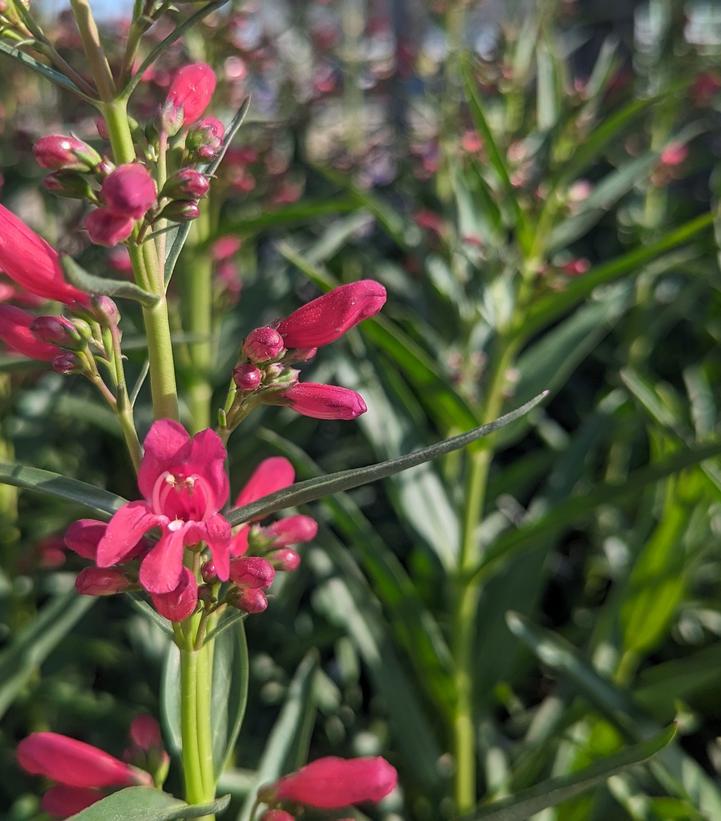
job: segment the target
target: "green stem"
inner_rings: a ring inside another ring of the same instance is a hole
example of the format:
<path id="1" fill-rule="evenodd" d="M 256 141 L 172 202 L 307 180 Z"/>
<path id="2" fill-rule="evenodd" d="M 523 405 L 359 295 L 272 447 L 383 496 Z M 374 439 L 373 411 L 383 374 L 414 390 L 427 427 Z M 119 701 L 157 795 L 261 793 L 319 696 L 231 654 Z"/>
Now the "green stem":
<path id="1" fill-rule="evenodd" d="M 485 449 L 472 451 L 469 455 L 461 545 L 458 566 L 458 579 L 453 617 L 453 641 L 452 650 L 455 670 L 456 698 L 452 729 L 455 764 L 454 793 L 456 812 L 462 814 L 472 811 L 477 801 L 476 774 L 477 770 L 474 713 L 474 684 L 476 616 L 481 590 L 481 582 L 467 579 L 467 571 L 480 561 L 481 548 L 477 536 L 477 528 L 483 512 L 488 476 L 493 457 L 492 445 L 488 445 Z M 482 407 L 481 422 L 485 423 L 497 418 L 501 411 L 506 373 L 516 353 L 518 344 L 501 335 L 497 344 L 497 356 L 488 381 L 486 397 Z"/>
<path id="2" fill-rule="evenodd" d="M 115 95 L 115 84 L 110 67 L 101 42 L 98 29 L 89 4 L 86 0 L 71 0 L 72 9 L 83 45 L 84 50 L 91 68 L 98 91 L 103 101 L 111 102 Z"/>
<path id="3" fill-rule="evenodd" d="M 199 655 L 197 651 L 180 648 L 181 708 L 182 762 L 185 782 L 185 796 L 189 804 L 201 804 L 205 799 L 205 793 L 199 761 L 198 748 L 198 732 L 196 708 L 198 681 L 198 661 Z"/>
<path id="4" fill-rule="evenodd" d="M 158 302 L 151 307 L 144 307 L 143 312 L 150 367 L 150 379 L 154 418 L 178 418 L 178 408 L 174 361 L 168 314 L 161 271 L 152 241 L 137 245 L 137 228 L 129 244 L 129 250 L 135 278 L 138 285 L 158 295 Z M 119 163 L 135 162 L 136 157 L 127 114 L 127 100 L 118 99 L 106 104 L 103 109 L 115 160 Z"/>
<path id="5" fill-rule="evenodd" d="M 192 229 L 191 235 L 193 244 L 193 261 L 186 269 L 187 273 L 184 283 L 185 304 L 187 305 L 187 328 L 192 337 L 197 339 L 189 344 L 190 368 L 188 383 L 188 401 L 191 411 L 193 426 L 196 431 L 209 427 L 212 393 L 210 374 L 212 359 L 212 263 L 207 250 L 202 250 L 204 243 L 211 235 L 211 202 L 207 201 Z"/>

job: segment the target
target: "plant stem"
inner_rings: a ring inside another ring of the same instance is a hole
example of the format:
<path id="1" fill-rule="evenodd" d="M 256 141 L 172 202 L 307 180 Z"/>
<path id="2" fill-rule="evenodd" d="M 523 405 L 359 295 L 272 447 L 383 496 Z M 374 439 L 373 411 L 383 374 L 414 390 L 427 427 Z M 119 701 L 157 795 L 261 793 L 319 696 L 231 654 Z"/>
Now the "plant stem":
<path id="1" fill-rule="evenodd" d="M 115 95 L 115 84 L 110 67 L 101 42 L 98 29 L 89 4 L 86 0 L 71 0 L 72 11 L 79 31 L 85 53 L 91 68 L 98 91 L 102 100 L 108 102 L 112 101 Z"/>
<path id="2" fill-rule="evenodd" d="M 150 368 L 150 380 L 154 417 L 178 419 L 178 408 L 174 361 L 167 306 L 162 275 L 155 251 L 154 243 L 150 241 L 137 245 L 137 228 L 129 244 L 129 250 L 135 278 L 137 284 L 159 296 L 158 302 L 151 307 L 143 307 L 143 317 L 145 326 Z M 115 160 L 120 163 L 134 162 L 136 157 L 127 116 L 127 100 L 118 99 L 106 104 L 103 108 Z"/>
<path id="3" fill-rule="evenodd" d="M 472 450 L 469 455 L 461 545 L 458 566 L 458 580 L 456 590 L 456 604 L 453 615 L 453 642 L 452 651 L 455 665 L 456 699 L 452 731 L 455 762 L 454 795 L 457 813 L 462 814 L 472 811 L 477 802 L 476 773 L 476 738 L 474 722 L 474 681 L 476 616 L 481 590 L 481 582 L 467 579 L 467 571 L 480 561 L 481 552 L 477 534 L 477 527 L 483 512 L 488 476 L 493 457 L 493 447 L 489 444 L 483 449 Z M 517 351 L 518 343 L 502 335 L 497 340 L 496 358 L 489 377 L 485 398 L 481 411 L 481 423 L 490 422 L 501 413 L 506 373 Z"/>
<path id="4" fill-rule="evenodd" d="M 198 733 L 196 713 L 196 709 L 198 678 L 198 652 L 191 649 L 180 648 L 181 707 L 182 762 L 185 784 L 185 795 L 189 804 L 199 804 L 205 800 L 205 792 L 199 763 L 198 750 Z"/>
<path id="5" fill-rule="evenodd" d="M 190 367 L 188 383 L 188 399 L 195 431 L 201 430 L 210 426 L 210 416 L 212 389 L 209 376 L 212 362 L 212 263 L 207 249 L 201 250 L 205 241 L 211 236 L 211 201 L 207 200 L 192 228 L 191 235 L 193 244 L 192 253 L 192 264 L 187 266 L 184 284 L 184 292 L 187 309 L 187 328 L 192 337 L 197 339 L 189 344 Z"/>

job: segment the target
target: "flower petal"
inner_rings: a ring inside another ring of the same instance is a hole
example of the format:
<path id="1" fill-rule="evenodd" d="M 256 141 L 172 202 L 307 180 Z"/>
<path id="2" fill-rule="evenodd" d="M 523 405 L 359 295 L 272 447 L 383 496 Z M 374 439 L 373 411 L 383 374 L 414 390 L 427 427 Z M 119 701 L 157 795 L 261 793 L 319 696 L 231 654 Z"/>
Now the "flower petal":
<path id="1" fill-rule="evenodd" d="M 230 551 L 231 555 L 236 557 L 245 555 L 247 553 L 249 546 L 250 525 L 245 525 L 238 530 L 232 537 Z"/>
<path id="2" fill-rule="evenodd" d="M 218 514 L 205 521 L 205 540 L 211 552 L 215 569 L 215 573 L 220 580 L 225 581 L 229 578 L 229 564 L 231 533 L 231 528 L 229 523 L 222 515 Z"/>
<path id="3" fill-rule="evenodd" d="M 100 540 L 97 547 L 96 563 L 98 567 L 108 567 L 117 563 L 131 554 L 146 532 L 162 523 L 164 519 L 155 515 L 144 501 L 133 501 L 122 506 L 114 515 L 108 524 L 104 535 Z"/>
<path id="4" fill-rule="evenodd" d="M 240 492 L 235 502 L 235 506 L 240 506 L 248 504 L 276 491 L 292 485 L 295 479 L 295 471 L 289 460 L 283 457 L 271 457 L 262 461 L 256 468 Z"/>
<path id="5" fill-rule="evenodd" d="M 227 502 L 229 494 L 229 484 L 225 464 L 227 456 L 227 451 L 220 437 L 212 429 L 207 429 L 198 433 L 193 437 L 189 454 L 186 465 L 188 471 L 203 477 L 213 492 L 214 511 L 218 510 Z"/>
<path id="6" fill-rule="evenodd" d="M 192 614 L 197 606 L 198 598 L 198 586 L 194 575 L 187 567 L 183 567 L 179 583 L 175 589 L 168 593 L 160 594 L 151 594 L 153 605 L 159 614 L 171 621 L 182 621 Z"/>
<path id="7" fill-rule="evenodd" d="M 149 552 L 141 564 L 139 578 L 141 585 L 151 593 L 168 593 L 176 589 L 181 580 L 183 568 L 183 554 L 186 538 L 186 527 L 182 525 L 174 529 L 164 528 L 163 536 Z"/>
<path id="8" fill-rule="evenodd" d="M 181 424 L 175 421 L 167 419 L 162 419 L 153 423 L 144 441 L 144 454 L 138 473 L 138 486 L 143 496 L 149 500 L 152 496 L 153 488 L 158 477 L 166 470 L 183 462 L 187 455 L 182 453 L 183 449 L 190 443 L 190 436 Z"/>

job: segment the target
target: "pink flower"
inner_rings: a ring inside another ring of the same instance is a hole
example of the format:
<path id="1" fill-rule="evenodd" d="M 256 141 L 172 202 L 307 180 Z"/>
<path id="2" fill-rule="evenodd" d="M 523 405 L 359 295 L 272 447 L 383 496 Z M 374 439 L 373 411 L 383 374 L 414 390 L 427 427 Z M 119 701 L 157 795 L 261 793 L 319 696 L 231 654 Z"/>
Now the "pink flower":
<path id="1" fill-rule="evenodd" d="M 188 617 L 195 611 L 198 600 L 198 588 L 195 576 L 188 568 L 183 567 L 180 581 L 175 589 L 167 593 L 150 593 L 153 605 L 159 614 L 171 621 L 177 622 L 182 621 Z"/>
<path id="2" fill-rule="evenodd" d="M 233 371 L 233 378 L 236 385 L 241 391 L 248 392 L 256 390 L 260 385 L 262 381 L 262 372 L 255 366 L 249 363 L 245 363 L 235 367 Z"/>
<path id="3" fill-rule="evenodd" d="M 210 188 L 210 181 L 207 175 L 193 168 L 187 167 L 181 169 L 177 172 L 168 180 L 163 188 L 162 195 L 168 197 L 175 199 L 202 198 L 207 194 Z"/>
<path id="4" fill-rule="evenodd" d="M 61 353 L 60 349 L 41 340 L 31 327 L 35 318 L 21 309 L 8 304 L 0 304 L 0 338 L 10 349 L 33 359 L 45 361 L 51 361 Z"/>
<path id="5" fill-rule="evenodd" d="M 86 304 L 90 301 L 88 295 L 72 286 L 65 281 L 58 253 L 51 246 L 4 206 L 0 205 L 0 270 L 16 283 L 31 292 L 46 299 L 56 300 L 69 304 L 77 301 Z"/>
<path id="6" fill-rule="evenodd" d="M 300 565 L 301 561 L 301 557 L 296 551 L 289 548 L 283 548 L 271 551 L 268 555 L 268 559 L 276 570 L 284 572 L 294 572 Z"/>
<path id="7" fill-rule="evenodd" d="M 145 452 L 138 473 L 138 485 L 144 499 L 127 503 L 114 514 L 97 549 L 97 563 L 99 567 L 109 567 L 128 557 L 144 534 L 155 527 L 161 528 L 161 538 L 143 559 L 140 568 L 140 583 L 152 594 L 176 593 L 182 580 L 184 548 L 205 542 L 211 551 L 218 578 L 227 581 L 229 570 L 230 525 L 218 512 L 228 499 L 229 487 L 225 468 L 226 450 L 220 438 L 209 428 L 191 437 L 180 424 L 165 418 L 154 423 L 144 441 Z"/>
<path id="8" fill-rule="evenodd" d="M 75 579 L 75 588 L 80 595 L 101 596 L 114 595 L 130 588 L 130 582 L 123 571 L 117 568 L 107 568 L 89 567 L 82 570 Z"/>
<path id="9" fill-rule="evenodd" d="M 101 207 L 89 212 L 82 223 L 91 240 L 95 244 L 110 247 L 114 246 L 128 238 L 133 231 L 133 218 L 116 214 L 107 208 Z"/>
<path id="10" fill-rule="evenodd" d="M 374 757 L 347 759 L 335 757 L 327 757 L 316 760 L 296 772 L 282 778 L 272 786 L 262 788 L 258 795 L 264 800 L 296 802 L 311 807 L 323 809 L 337 809 L 360 802 L 379 802 L 395 788 L 397 783 L 397 772 L 383 757 Z"/>
<path id="11" fill-rule="evenodd" d="M 336 340 L 361 321 L 378 313 L 386 302 L 386 289 L 378 282 L 369 279 L 362 280 L 339 287 L 301 307 L 279 323 L 277 328 L 288 348 L 311 348 L 326 345 Z"/>
<path id="12" fill-rule="evenodd" d="M 283 518 L 263 529 L 263 535 L 273 540 L 273 546 L 280 548 L 312 541 L 317 536 L 318 526 L 316 520 L 309 516 L 303 515 L 295 515 Z"/>
<path id="13" fill-rule="evenodd" d="M 65 532 L 64 539 L 66 547 L 80 556 L 95 561 L 98 544 L 104 535 L 108 525 L 102 521 L 91 519 L 80 519 L 72 523 Z"/>
<path id="14" fill-rule="evenodd" d="M 32 734 L 21 741 L 17 748 L 17 759 L 20 766 L 28 773 L 43 776 L 66 786 L 84 788 L 101 788 L 113 786 L 131 786 L 151 783 L 149 775 L 132 767 L 100 749 L 70 737 L 51 732 L 41 732 Z"/>
<path id="15" fill-rule="evenodd" d="M 237 586 L 258 589 L 267 589 L 271 586 L 275 576 L 275 571 L 273 567 L 266 559 L 256 556 L 244 557 L 232 559 L 230 565 L 230 577 Z"/>
<path id="16" fill-rule="evenodd" d="M 93 169 L 101 160 L 100 155 L 88 144 L 72 136 L 52 134 L 38 138 L 33 147 L 33 152 L 37 163 L 43 168 L 53 170 L 67 170 L 88 171 Z"/>
<path id="17" fill-rule="evenodd" d="M 198 121 L 190 128 L 186 137 L 186 149 L 196 154 L 200 160 L 209 160 L 215 157 L 220 150 L 225 133 L 225 127 L 221 121 L 213 117 L 207 117 Z"/>
<path id="18" fill-rule="evenodd" d="M 306 382 L 302 382 L 279 394 L 290 407 L 297 412 L 308 417 L 327 420 L 351 420 L 356 418 L 367 411 L 367 407 L 361 395 L 350 389 L 338 386 Z"/>
<path id="19" fill-rule="evenodd" d="M 157 200 L 157 189 L 155 183 L 148 170 L 139 163 L 130 163 L 118 166 L 104 181 L 101 190 L 101 196 L 107 208 L 115 214 L 124 218 L 141 219 Z"/>
<path id="20" fill-rule="evenodd" d="M 81 788 L 59 785 L 50 788 L 44 795 L 40 807 L 48 814 L 57 818 L 69 818 L 94 804 L 104 797 L 103 793 L 97 790 L 86 788 Z"/>
<path id="21" fill-rule="evenodd" d="M 181 124 L 188 125 L 199 119 L 209 104 L 214 92 L 216 84 L 216 77 L 211 67 L 204 63 L 197 63 L 182 67 L 174 76 L 167 94 L 166 105 L 170 110 L 182 112 Z"/>
<path id="22" fill-rule="evenodd" d="M 271 457 L 260 462 L 239 493 L 235 501 L 235 507 L 247 505 L 265 496 L 292 485 L 295 480 L 295 471 L 289 460 L 283 457 Z"/>

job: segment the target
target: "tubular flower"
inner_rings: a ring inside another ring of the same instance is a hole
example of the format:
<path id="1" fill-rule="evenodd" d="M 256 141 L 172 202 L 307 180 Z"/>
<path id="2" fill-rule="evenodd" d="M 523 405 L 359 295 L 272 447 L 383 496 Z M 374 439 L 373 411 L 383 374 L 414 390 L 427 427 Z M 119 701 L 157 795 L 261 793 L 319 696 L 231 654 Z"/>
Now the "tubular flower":
<path id="1" fill-rule="evenodd" d="M 326 345 L 336 340 L 361 321 L 377 314 L 386 302 L 386 289 L 375 280 L 367 279 L 357 281 L 334 289 L 328 293 L 304 305 L 278 324 L 277 331 L 282 335 L 286 348 L 311 348 Z"/>
<path id="2" fill-rule="evenodd" d="M 40 732 L 32 734 L 21 741 L 17 748 L 17 760 L 22 769 L 31 774 L 43 776 L 68 787 L 85 788 L 102 788 L 116 786 L 120 787 L 149 784 L 151 780 L 149 775 L 127 764 L 98 748 L 73 738 L 52 732 Z"/>
<path id="3" fill-rule="evenodd" d="M 31 325 L 36 318 L 21 309 L 8 304 L 0 304 L 0 338 L 10 349 L 30 358 L 45 361 L 51 361 L 62 352 L 59 348 L 43 341 L 31 329 Z"/>
<path id="4" fill-rule="evenodd" d="M 4 206 L 0 205 L 0 270 L 16 283 L 31 292 L 46 299 L 56 300 L 68 304 L 79 302 L 86 305 L 89 301 L 89 296 L 66 282 L 61 266 L 59 254 L 44 240 Z"/>
<path id="5" fill-rule="evenodd" d="M 98 545 L 96 561 L 99 567 L 109 567 L 122 561 L 130 555 L 142 536 L 153 528 L 160 528 L 162 536 L 141 561 L 139 579 L 142 586 L 152 594 L 166 594 L 177 590 L 182 581 L 184 548 L 205 542 L 210 549 L 217 575 L 222 580 L 227 580 L 229 572 L 230 525 L 219 512 L 228 499 L 229 485 L 225 469 L 226 449 L 217 434 L 207 428 L 191 438 L 179 423 L 165 419 L 154 422 L 144 442 L 144 454 L 138 473 L 138 486 L 144 500 L 128 502 L 115 513 Z"/>
<path id="6" fill-rule="evenodd" d="M 292 409 L 301 414 L 313 418 L 329 420 L 351 420 L 356 418 L 367 411 L 367 407 L 361 395 L 350 389 L 338 386 L 306 382 L 295 385 L 279 394 Z"/>
<path id="7" fill-rule="evenodd" d="M 215 90 L 216 82 L 216 77 L 211 67 L 204 63 L 197 63 L 182 67 L 174 76 L 169 89 L 166 101 L 166 108 L 174 112 L 181 112 L 181 124 L 188 125 L 193 123 L 200 118 L 209 104 Z"/>
<path id="8" fill-rule="evenodd" d="M 296 772 L 285 776 L 273 785 L 261 788 L 258 796 L 266 802 L 289 801 L 320 809 L 337 809 L 361 802 L 379 802 L 393 790 L 397 783 L 397 771 L 383 757 L 374 757 L 347 759 L 335 757 L 327 757 L 316 760 Z"/>

